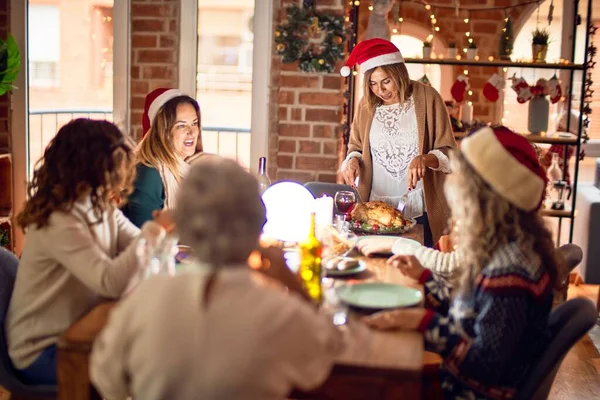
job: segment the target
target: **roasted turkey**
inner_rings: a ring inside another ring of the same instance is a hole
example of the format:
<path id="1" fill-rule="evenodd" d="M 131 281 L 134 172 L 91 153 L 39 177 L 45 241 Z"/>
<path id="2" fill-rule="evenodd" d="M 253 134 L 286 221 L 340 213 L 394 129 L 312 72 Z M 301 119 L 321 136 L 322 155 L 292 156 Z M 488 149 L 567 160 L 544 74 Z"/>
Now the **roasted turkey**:
<path id="1" fill-rule="evenodd" d="M 370 201 L 365 203 L 357 203 L 351 211 L 351 216 L 352 220 L 371 225 L 385 226 L 389 227 L 394 226 L 402 226 L 404 223 L 404 219 L 401 212 L 388 204 L 380 201 Z"/>

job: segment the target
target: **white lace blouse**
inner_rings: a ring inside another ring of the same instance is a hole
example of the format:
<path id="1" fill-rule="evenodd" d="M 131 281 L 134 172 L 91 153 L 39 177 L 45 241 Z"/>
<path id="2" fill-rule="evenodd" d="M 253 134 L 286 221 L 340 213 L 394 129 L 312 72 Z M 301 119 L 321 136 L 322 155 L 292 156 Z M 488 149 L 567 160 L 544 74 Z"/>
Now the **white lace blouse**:
<path id="1" fill-rule="evenodd" d="M 407 218 L 417 218 L 426 212 L 422 181 L 419 181 L 417 187 L 409 192 L 408 187 L 408 167 L 410 163 L 419 153 L 418 129 L 413 97 L 402 104 L 382 105 L 376 108 L 370 131 L 370 148 L 373 164 L 373 177 L 370 200 L 380 200 L 397 207 L 402 197 L 407 194 L 406 204 L 403 213 Z M 428 153 L 435 155 L 439 161 L 439 166 L 436 170 L 446 173 L 450 172 L 448 156 L 438 150 L 433 150 Z M 361 157 L 360 153 L 353 153 L 348 154 L 347 160 L 353 157 Z"/>

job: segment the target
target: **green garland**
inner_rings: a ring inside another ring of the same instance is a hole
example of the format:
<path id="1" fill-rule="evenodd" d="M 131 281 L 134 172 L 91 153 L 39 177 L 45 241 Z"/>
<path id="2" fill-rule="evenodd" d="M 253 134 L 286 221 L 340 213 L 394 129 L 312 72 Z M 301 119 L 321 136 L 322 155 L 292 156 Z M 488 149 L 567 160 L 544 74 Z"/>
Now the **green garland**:
<path id="1" fill-rule="evenodd" d="M 287 20 L 277 26 L 275 34 L 276 51 L 282 58 L 283 63 L 290 63 L 299 62 L 299 69 L 305 72 L 334 72 L 337 61 L 345 59 L 345 53 L 343 45 L 345 37 L 348 33 L 343 16 L 328 15 L 320 13 L 310 8 L 309 9 L 292 6 L 287 9 Z M 321 43 L 310 43 L 308 38 L 312 36 L 324 36 Z"/>

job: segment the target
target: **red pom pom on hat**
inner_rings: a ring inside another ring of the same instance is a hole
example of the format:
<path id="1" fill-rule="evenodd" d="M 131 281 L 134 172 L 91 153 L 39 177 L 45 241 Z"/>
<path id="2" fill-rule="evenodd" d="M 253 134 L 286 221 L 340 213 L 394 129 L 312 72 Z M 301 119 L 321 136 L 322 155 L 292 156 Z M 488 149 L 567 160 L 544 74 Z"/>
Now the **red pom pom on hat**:
<path id="1" fill-rule="evenodd" d="M 468 162 L 484 181 L 499 195 L 521 210 L 530 212 L 538 210 L 543 200 L 547 181 L 546 174 L 537 157 L 535 150 L 526 138 L 503 126 L 494 128 L 485 127 L 469 135 L 461 141 L 461 152 Z"/>
<path id="2" fill-rule="evenodd" d="M 369 70 L 380 66 L 405 62 L 399 49 L 390 41 L 378 38 L 364 40 L 356 45 L 339 73 L 345 77 L 349 76 L 353 67 L 359 63 L 361 74 Z"/>
<path id="3" fill-rule="evenodd" d="M 164 88 L 157 88 L 148 94 L 145 99 L 144 110 L 142 118 L 142 126 L 143 130 L 142 134 L 144 137 L 150 129 L 152 120 L 155 118 L 159 110 L 170 100 L 177 97 L 186 95 L 178 89 Z"/>

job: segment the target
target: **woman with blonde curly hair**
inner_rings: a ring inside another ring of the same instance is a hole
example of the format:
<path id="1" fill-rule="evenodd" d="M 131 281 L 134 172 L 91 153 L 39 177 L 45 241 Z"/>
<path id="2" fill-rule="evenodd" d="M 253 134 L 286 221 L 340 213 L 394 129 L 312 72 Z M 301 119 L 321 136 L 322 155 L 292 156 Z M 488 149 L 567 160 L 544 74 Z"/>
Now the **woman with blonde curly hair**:
<path id="1" fill-rule="evenodd" d="M 367 323 L 375 328 L 419 330 L 424 334 L 427 349 L 439 353 L 443 358 L 443 389 L 450 398 L 511 398 L 546 345 L 549 334 L 547 324 L 553 300 L 553 289 L 559 286 L 560 263 L 556 258 L 551 235 L 538 211 L 544 196 L 546 177 L 533 149 L 527 139 L 503 127 L 493 128 L 486 127 L 465 138 L 461 144 L 461 152 L 455 154 L 451 161 L 452 173 L 446 181 L 445 192 L 458 228 L 451 235 L 461 250 L 461 274 L 457 281 L 452 283 L 424 268 L 414 256 L 393 256 L 391 263 L 424 285 L 426 296 L 426 309 L 409 309 L 380 313 L 364 318 Z"/>
<path id="2" fill-rule="evenodd" d="M 181 182 L 189 170 L 189 165 L 185 160 L 202 151 L 202 142 L 200 132 L 201 115 L 199 105 L 195 100 L 176 89 L 159 88 L 148 94 L 146 98 L 143 119 L 143 128 L 144 136 L 136 149 L 137 175 L 134 185 L 134 192 L 129 196 L 127 204 L 122 208 L 125 215 L 138 227 L 155 216 L 161 210 L 174 208 L 177 193 Z"/>
<path id="3" fill-rule="evenodd" d="M 29 198 L 16 220 L 26 232 L 26 242 L 19 265 L 6 321 L 7 344 L 10 356 L 20 378 L 28 384 L 56 384 L 56 343 L 60 335 L 74 322 L 105 298 L 117 298 L 122 294 L 138 267 L 135 240 L 141 231 L 128 221 L 114 205 L 115 192 L 126 196 L 131 192 L 134 176 L 132 152 L 120 130 L 110 122 L 84 119 L 76 119 L 63 126 L 49 144 L 35 170 L 32 181 L 28 188 Z M 160 234 L 162 229 L 152 221 L 142 229 L 146 237 Z"/>
<path id="4" fill-rule="evenodd" d="M 261 272 L 276 280 L 266 285 L 264 276 L 250 269 L 247 260 L 252 251 L 256 249 L 265 219 L 265 210 L 259 194 L 257 180 L 234 161 L 215 156 L 198 160 L 183 183 L 175 212 L 175 221 L 182 241 L 190 245 L 198 262 L 188 273 L 169 278 L 155 277 L 144 282 L 114 310 L 109 322 L 94 345 L 90 366 L 91 379 L 106 398 L 167 399 L 284 399 L 293 388 L 308 390 L 318 387 L 328 376 L 338 347 L 336 330 L 329 317 L 317 310 L 303 290 L 297 278 L 286 266 L 281 255 L 265 261 Z M 155 344 L 176 341 L 176 346 Z"/>

